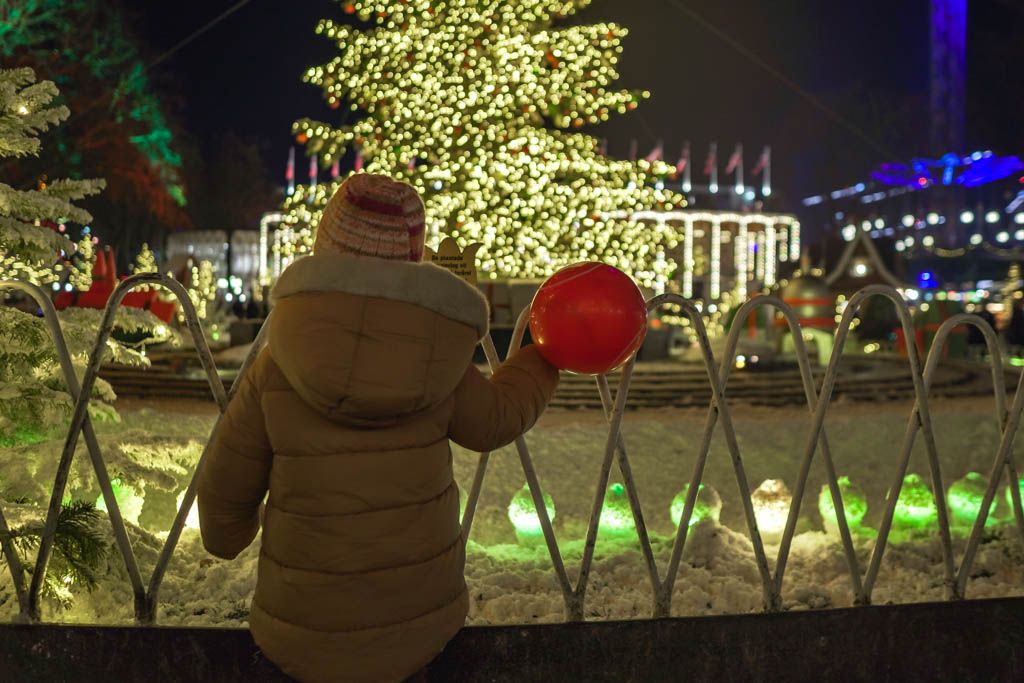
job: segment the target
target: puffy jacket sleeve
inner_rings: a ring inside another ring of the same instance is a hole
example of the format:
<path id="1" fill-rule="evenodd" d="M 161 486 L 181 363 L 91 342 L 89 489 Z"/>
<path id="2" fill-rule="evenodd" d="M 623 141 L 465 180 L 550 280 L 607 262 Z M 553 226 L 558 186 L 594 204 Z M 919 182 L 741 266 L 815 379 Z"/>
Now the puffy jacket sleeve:
<path id="1" fill-rule="evenodd" d="M 488 379 L 471 364 L 455 391 L 453 416 L 449 428 L 449 437 L 463 447 L 476 451 L 491 451 L 506 445 L 531 428 L 548 404 L 557 386 L 559 378 L 558 371 L 542 357 L 535 347 L 530 344 L 514 354 Z"/>
<path id="2" fill-rule="evenodd" d="M 198 499 L 201 534 L 205 548 L 213 555 L 227 559 L 233 559 L 254 540 L 259 527 L 259 509 L 267 490 L 272 454 L 260 402 L 260 378 L 265 375 L 267 354 L 265 350 L 242 378 L 242 383 L 221 419 L 199 478 Z"/>

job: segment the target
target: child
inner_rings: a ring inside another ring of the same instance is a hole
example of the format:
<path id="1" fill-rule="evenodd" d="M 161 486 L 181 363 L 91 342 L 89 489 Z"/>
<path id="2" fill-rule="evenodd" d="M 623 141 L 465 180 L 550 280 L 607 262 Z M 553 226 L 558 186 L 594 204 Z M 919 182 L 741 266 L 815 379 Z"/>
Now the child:
<path id="1" fill-rule="evenodd" d="M 231 560 L 248 546 L 263 525 L 257 584 L 249 621 L 252 635 L 267 657 L 290 675 L 304 681 L 399 681 L 422 669 L 462 627 L 468 611 L 458 494 L 448 439 L 474 451 L 491 451 L 511 442 L 534 424 L 557 387 L 558 372 L 530 345 L 515 354 L 488 380 L 472 364 L 473 349 L 488 329 L 487 302 L 476 289 L 442 268 L 421 261 L 424 242 L 424 207 L 413 187 L 378 175 L 358 174 L 346 181 L 329 202 L 319 226 L 312 255 L 296 261 L 281 276 L 274 289 L 267 344 L 243 379 L 219 426 L 199 482 L 198 502 L 204 546 L 213 555 Z M 260 505 L 269 490 L 264 515 Z"/>

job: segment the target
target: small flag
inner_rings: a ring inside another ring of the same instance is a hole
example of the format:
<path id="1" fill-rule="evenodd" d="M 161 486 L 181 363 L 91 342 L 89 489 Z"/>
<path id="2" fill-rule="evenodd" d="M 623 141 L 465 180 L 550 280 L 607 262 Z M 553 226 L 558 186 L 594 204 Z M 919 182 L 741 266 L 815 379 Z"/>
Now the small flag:
<path id="1" fill-rule="evenodd" d="M 645 159 L 649 163 L 661 160 L 664 154 L 664 150 L 663 141 L 659 140 L 655 147 L 649 152 Z"/>
<path id="2" fill-rule="evenodd" d="M 331 179 L 337 179 L 340 174 L 340 164 L 339 160 L 336 156 L 331 167 Z"/>
<path id="3" fill-rule="evenodd" d="M 598 153 L 603 156 L 607 156 L 608 142 L 606 138 L 602 138 L 599 144 Z"/>
<path id="4" fill-rule="evenodd" d="M 685 142 L 676 166 L 676 174 L 682 173 L 689 165 L 690 147 L 689 142 Z"/>
<path id="5" fill-rule="evenodd" d="M 742 144 L 737 144 L 727 163 L 725 170 L 726 175 L 733 173 L 738 168 L 742 162 Z"/>
<path id="6" fill-rule="evenodd" d="M 771 155 L 770 146 L 765 146 L 754 167 L 751 171 L 752 176 L 757 177 L 767 168 L 770 163 L 770 159 Z"/>
<path id="7" fill-rule="evenodd" d="M 411 172 L 415 170 L 417 162 L 417 158 L 415 156 L 410 158 L 407 167 L 408 171 Z"/>
<path id="8" fill-rule="evenodd" d="M 716 174 L 717 168 L 717 143 L 711 142 L 709 148 L 709 152 L 704 167 L 704 175 L 711 175 Z"/>
<path id="9" fill-rule="evenodd" d="M 357 143 L 355 149 L 356 153 L 354 165 L 354 169 L 357 173 L 363 169 L 363 159 L 362 155 L 361 148 Z"/>
<path id="10" fill-rule="evenodd" d="M 287 194 L 290 195 L 294 194 L 295 188 L 295 150 L 293 146 L 289 150 L 289 154 L 286 169 L 286 174 Z"/>
<path id="11" fill-rule="evenodd" d="M 629 160 L 632 161 L 636 161 L 637 157 L 637 143 L 636 139 L 632 139 L 630 143 Z"/>

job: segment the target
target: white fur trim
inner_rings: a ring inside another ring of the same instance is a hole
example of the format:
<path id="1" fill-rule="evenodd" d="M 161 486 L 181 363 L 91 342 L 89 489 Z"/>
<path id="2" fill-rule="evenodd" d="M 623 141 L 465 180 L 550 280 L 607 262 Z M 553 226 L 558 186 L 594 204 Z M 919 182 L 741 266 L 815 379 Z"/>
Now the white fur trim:
<path id="1" fill-rule="evenodd" d="M 486 298 L 481 292 L 447 270 L 433 264 L 390 260 L 347 254 L 326 253 L 310 255 L 296 260 L 281 274 L 271 294 L 272 302 L 303 292 L 332 291 L 404 302 L 421 306 L 453 320 L 469 325 L 476 330 L 481 339 L 487 332 L 489 316 Z"/>

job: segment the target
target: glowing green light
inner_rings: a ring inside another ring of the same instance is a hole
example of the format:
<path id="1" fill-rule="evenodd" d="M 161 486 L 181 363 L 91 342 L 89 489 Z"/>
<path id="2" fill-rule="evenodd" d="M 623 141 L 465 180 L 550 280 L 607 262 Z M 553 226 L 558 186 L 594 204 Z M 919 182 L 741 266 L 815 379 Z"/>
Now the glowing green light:
<path id="1" fill-rule="evenodd" d="M 508 516 L 516 530 L 517 536 L 534 537 L 542 535 L 542 529 L 539 517 L 528 485 L 524 485 L 513 497 L 508 508 Z M 545 493 L 543 499 L 548 518 L 553 522 L 555 518 L 555 508 L 552 497 Z"/>
<path id="2" fill-rule="evenodd" d="M 605 496 L 599 522 L 599 528 L 603 531 L 615 535 L 630 535 L 635 534 L 635 523 L 625 488 L 621 483 L 612 483 L 608 488 Z"/>
<path id="3" fill-rule="evenodd" d="M 979 514 L 987 487 L 987 482 L 984 476 L 976 472 L 969 472 L 966 476 L 952 484 L 947 494 L 947 498 L 952 523 L 964 526 L 973 526 Z M 994 513 L 996 506 L 996 501 L 993 497 L 986 520 L 986 527 L 995 523 Z"/>
<path id="4" fill-rule="evenodd" d="M 717 522 L 719 520 L 722 507 L 722 499 L 716 490 L 709 486 L 700 483 L 692 515 L 687 526 L 691 528 L 707 518 Z M 670 508 L 670 515 L 673 525 L 678 527 L 684 510 L 686 498 L 689 491 L 690 485 L 686 484 L 683 488 L 672 500 Z"/>
<path id="5" fill-rule="evenodd" d="M 866 495 L 860 487 L 853 484 L 848 476 L 842 476 L 837 479 L 847 524 L 851 528 L 859 527 L 866 514 L 868 505 Z M 838 533 L 838 524 L 836 511 L 829 486 L 825 484 L 821 489 L 818 502 L 819 511 L 822 517 L 826 531 L 830 533 Z"/>
<path id="6" fill-rule="evenodd" d="M 1014 514 L 1014 506 L 1012 492 L 1012 488 L 1007 485 L 1005 492 L 1005 496 L 1010 508 L 1010 517 L 1013 518 Z M 1020 479 L 1018 483 L 1018 490 L 1022 499 L 1022 503 L 1024 503 L 1024 479 Z"/>
<path id="7" fill-rule="evenodd" d="M 123 482 L 120 478 L 115 478 L 110 481 L 113 493 L 122 517 L 126 521 L 137 525 L 144 503 L 144 496 L 142 492 L 130 484 Z M 100 494 L 95 503 L 95 508 L 105 512 L 109 512 L 102 494 Z"/>
<path id="8" fill-rule="evenodd" d="M 894 524 L 898 527 L 912 529 L 918 529 L 935 525 L 937 517 L 937 511 L 931 490 L 926 486 L 917 474 L 909 474 L 904 479 L 902 488 L 895 509 Z"/>

